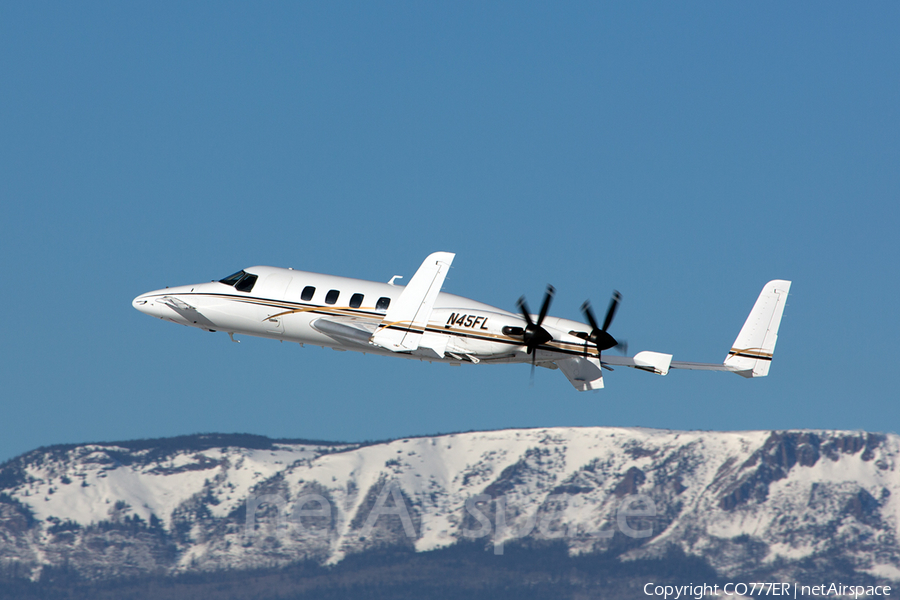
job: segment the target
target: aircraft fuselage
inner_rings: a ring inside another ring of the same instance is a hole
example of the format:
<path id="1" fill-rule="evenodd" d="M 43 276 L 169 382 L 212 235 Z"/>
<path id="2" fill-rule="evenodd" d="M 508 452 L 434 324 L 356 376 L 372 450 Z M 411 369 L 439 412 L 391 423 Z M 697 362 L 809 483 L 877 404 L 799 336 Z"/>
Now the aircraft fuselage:
<path id="1" fill-rule="evenodd" d="M 257 278 L 250 289 L 243 291 L 220 281 L 172 287 L 145 293 L 134 299 L 133 306 L 141 312 L 168 321 L 209 331 L 219 331 L 333 348 L 415 359 L 453 363 L 472 362 L 531 362 L 520 339 L 503 333 L 503 327 L 522 328 L 526 325 L 521 316 L 471 299 L 444 292 L 439 293 L 427 325 L 427 333 L 448 338 L 444 357 L 422 352 L 397 353 L 367 343 L 362 332 L 369 328 L 374 332 L 375 326 L 383 320 L 391 302 L 395 302 L 406 286 L 265 266 L 255 266 L 242 271 Z M 587 329 L 583 323 L 547 316 L 543 325 L 555 331 L 552 345 L 538 349 L 537 363 L 562 355 L 584 355 L 585 341 L 567 333 Z M 341 322 L 355 325 L 361 333 L 356 336 L 348 329 L 341 330 Z"/>

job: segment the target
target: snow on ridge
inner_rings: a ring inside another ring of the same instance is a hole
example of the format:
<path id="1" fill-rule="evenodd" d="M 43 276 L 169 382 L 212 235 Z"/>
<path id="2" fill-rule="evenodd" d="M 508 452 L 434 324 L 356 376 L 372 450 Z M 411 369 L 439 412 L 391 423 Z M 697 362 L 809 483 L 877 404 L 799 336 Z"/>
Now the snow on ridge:
<path id="1" fill-rule="evenodd" d="M 44 532 L 34 551 L 48 561 L 53 525 L 72 523 L 86 529 L 103 523 L 158 522 L 178 549 L 177 569 L 273 564 L 308 556 L 333 562 L 378 542 L 409 543 L 419 552 L 457 543 L 466 527 L 466 500 L 482 493 L 491 497 L 491 519 L 501 496 L 510 508 L 510 530 L 492 530 L 494 542 L 518 538 L 515 528 L 532 519 L 539 523 L 526 534 L 537 539 L 563 530 L 575 533 L 565 538 L 572 553 L 595 551 L 607 542 L 583 533 L 616 526 L 616 511 L 629 495 L 643 494 L 656 504 L 652 536 L 629 552 L 630 557 L 651 556 L 673 543 L 687 552 L 705 556 L 725 572 L 741 550 L 742 539 L 752 539 L 768 548 L 763 561 L 796 560 L 834 549 L 834 541 L 822 533 L 829 530 L 858 560 L 860 569 L 883 574 L 900 573 L 900 481 L 896 467 L 900 448 L 898 435 L 836 430 L 797 430 L 717 432 L 605 427 L 552 427 L 458 433 L 397 439 L 369 445 L 273 442 L 269 448 L 246 448 L 234 445 L 165 451 L 93 444 L 31 453 L 0 466 L 0 481 L 14 482 L 0 491 L 28 509 Z M 309 493 L 323 494 L 333 510 L 333 522 L 323 529 L 303 530 L 292 522 L 280 529 L 271 511 L 260 510 L 260 536 L 247 538 L 247 511 L 256 497 L 281 498 L 285 510 Z M 396 517 L 378 517 L 376 538 L 365 536 L 361 526 L 389 482 L 399 488 L 415 521 L 416 537 L 406 541 Z M 871 558 L 873 539 L 885 540 L 877 560 Z M 267 536 L 281 540 L 275 546 L 267 545 Z M 20 469 L 4 479 L 3 469 Z"/>

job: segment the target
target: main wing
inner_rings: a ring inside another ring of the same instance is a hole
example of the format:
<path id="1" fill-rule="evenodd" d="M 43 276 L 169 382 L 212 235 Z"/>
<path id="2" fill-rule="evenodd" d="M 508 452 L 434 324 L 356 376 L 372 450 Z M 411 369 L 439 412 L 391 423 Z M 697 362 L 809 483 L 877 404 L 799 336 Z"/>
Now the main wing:
<path id="1" fill-rule="evenodd" d="M 426 258 L 396 301 L 392 303 L 378 329 L 369 339 L 370 343 L 394 352 L 410 352 L 418 350 L 420 346 L 429 347 L 430 337 L 423 335 L 436 300 L 455 254 L 446 252 L 436 252 Z M 435 357 L 443 357 L 443 348 L 431 349 Z M 444 347 L 447 340 L 441 335 Z"/>

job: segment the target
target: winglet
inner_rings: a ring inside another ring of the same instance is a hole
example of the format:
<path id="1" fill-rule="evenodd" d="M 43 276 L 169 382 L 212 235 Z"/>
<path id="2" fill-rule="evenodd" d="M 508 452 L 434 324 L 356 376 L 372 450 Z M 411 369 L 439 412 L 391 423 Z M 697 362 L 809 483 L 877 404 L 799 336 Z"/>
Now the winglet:
<path id="1" fill-rule="evenodd" d="M 772 280 L 765 285 L 725 360 L 724 365 L 738 374 L 749 378 L 767 376 L 770 367 L 777 338 L 777 334 L 790 288 L 792 282 L 784 280 Z"/>
<path id="2" fill-rule="evenodd" d="M 376 333 L 368 340 L 373 344 L 395 352 L 409 352 L 418 349 L 424 330 L 455 254 L 446 252 L 437 252 L 428 256 L 424 261 L 396 301 L 392 302 Z"/>

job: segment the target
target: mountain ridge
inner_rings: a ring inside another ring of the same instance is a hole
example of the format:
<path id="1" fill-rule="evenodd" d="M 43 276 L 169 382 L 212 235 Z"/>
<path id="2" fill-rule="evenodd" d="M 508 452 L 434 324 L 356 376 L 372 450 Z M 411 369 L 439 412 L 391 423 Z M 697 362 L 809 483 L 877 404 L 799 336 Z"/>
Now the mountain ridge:
<path id="1" fill-rule="evenodd" d="M 819 429 L 728 432 L 680 431 L 642 428 L 556 427 L 450 433 L 366 443 L 275 439 L 249 434 L 200 434 L 152 440 L 56 445 L 30 451 L 0 464 L 0 567 L 37 580 L 43 571 L 66 565 L 86 579 L 285 566 L 302 560 L 335 565 L 349 556 L 390 548 L 424 552 L 472 541 L 499 555 L 514 544 L 562 543 L 571 556 L 603 553 L 624 561 L 655 559 L 674 548 L 703 560 L 723 576 L 747 572 L 794 575 L 820 571 L 843 560 L 861 574 L 881 580 L 900 581 L 900 476 L 897 469 L 900 438 L 894 434 Z"/>

